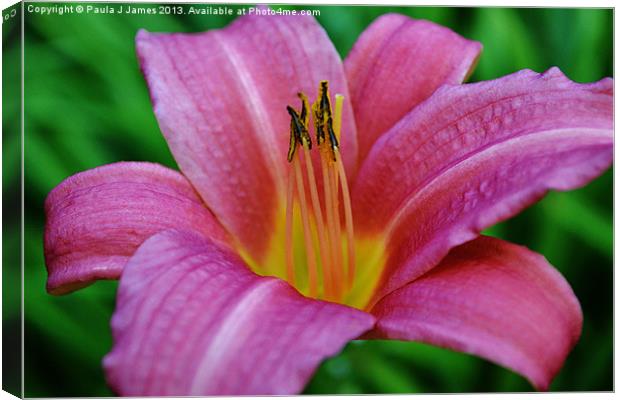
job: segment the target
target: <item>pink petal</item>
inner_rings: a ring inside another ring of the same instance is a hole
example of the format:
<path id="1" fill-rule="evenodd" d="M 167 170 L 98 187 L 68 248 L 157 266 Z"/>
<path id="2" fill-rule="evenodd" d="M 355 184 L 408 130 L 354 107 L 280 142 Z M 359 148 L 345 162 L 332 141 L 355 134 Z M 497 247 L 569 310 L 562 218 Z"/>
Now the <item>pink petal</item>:
<path id="1" fill-rule="evenodd" d="M 480 238 L 453 249 L 440 265 L 422 277 L 385 297 L 371 311 L 378 319 L 376 330 L 371 333 L 374 337 L 419 341 L 477 355 L 522 374 L 539 390 L 546 390 L 580 336 L 582 321 L 582 313 L 577 299 L 567 282 L 542 256 L 522 247 L 489 237 Z"/>
<path id="2" fill-rule="evenodd" d="M 336 51 L 325 32 L 312 17 L 305 16 L 250 16 L 239 18 L 227 28 L 199 34 L 157 34 L 140 31 L 137 37 L 137 50 L 150 90 L 156 116 L 176 161 L 213 212 L 259 262 L 270 241 L 279 202 L 285 199 L 286 156 L 289 142 L 290 117 L 285 106 L 301 107 L 297 92 L 304 91 L 311 99 L 315 98 L 320 80 L 329 80 L 332 93 L 348 94 L 343 66 Z M 354 122 L 350 105 L 345 105 L 343 128 L 343 151 L 347 167 L 352 171 L 357 159 L 357 146 Z"/>
<path id="3" fill-rule="evenodd" d="M 361 170 L 354 192 L 354 211 L 356 215 L 356 231 L 362 235 L 382 231 L 388 241 L 388 261 L 375 300 L 421 275 L 440 261 L 451 248 L 474 238 L 482 229 L 514 215 L 543 196 L 548 189 L 567 190 L 582 186 L 608 168 L 612 161 L 612 79 L 606 79 L 594 84 L 577 84 L 568 80 L 557 68 L 540 75 L 527 70 L 490 82 L 444 87 L 400 122 L 377 142 Z"/>
<path id="4" fill-rule="evenodd" d="M 373 327 L 374 319 L 371 315 L 348 307 L 303 297 L 284 281 L 270 277 L 260 277 L 251 272 L 238 256 L 202 237 L 183 231 L 167 231 L 152 237 L 143 244 L 129 262 L 120 281 L 116 310 L 112 322 L 114 346 L 103 362 L 109 384 L 121 395 L 158 395 L 289 394 L 301 391 L 319 363 L 325 358 L 338 353 L 346 343 Z"/>
<path id="5" fill-rule="evenodd" d="M 359 152 L 360 161 L 365 158 L 376 139 L 391 127 L 410 110 L 428 97 L 444 83 L 455 84 L 460 83 L 469 75 L 475 64 L 482 48 L 480 43 L 467 40 L 447 28 L 422 20 L 414 20 L 399 14 L 387 14 L 378 18 L 363 32 L 345 61 L 345 66 L 358 130 Z"/>
<path id="6" fill-rule="evenodd" d="M 100 167 L 77 174 L 63 181 L 48 196 L 45 203 L 46 221 L 44 247 L 48 273 L 47 290 L 53 294 L 63 294 L 88 285 L 98 279 L 117 279 L 128 259 L 145 239 L 162 230 L 173 228 L 192 229 L 216 240 L 226 241 L 226 234 L 185 178 L 177 172 L 156 164 L 139 162 L 121 162 Z"/>

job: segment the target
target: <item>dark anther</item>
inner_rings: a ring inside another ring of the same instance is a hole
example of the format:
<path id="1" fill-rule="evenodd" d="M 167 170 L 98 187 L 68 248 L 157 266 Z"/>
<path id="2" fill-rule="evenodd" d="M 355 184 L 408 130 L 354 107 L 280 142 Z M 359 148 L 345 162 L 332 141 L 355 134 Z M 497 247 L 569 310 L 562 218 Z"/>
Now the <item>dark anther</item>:
<path id="1" fill-rule="evenodd" d="M 332 149 L 337 148 L 339 144 L 334 131 L 333 128 L 332 120 L 331 115 L 328 119 L 328 123 L 327 125 L 329 136 L 330 141 L 332 146 Z M 335 160 L 335 155 L 334 157 L 334 162 Z"/>
<path id="2" fill-rule="evenodd" d="M 305 95 L 301 92 L 300 91 L 297 95 L 302 101 L 302 107 L 300 115 L 300 119 L 306 124 L 306 123 L 308 116 L 307 103 L 307 99 Z"/>
<path id="3" fill-rule="evenodd" d="M 297 140 L 301 143 L 302 137 L 302 133 L 304 128 L 302 123 L 298 114 L 291 106 L 287 106 L 287 110 L 288 112 L 291 116 L 291 127 L 293 128 L 294 136 L 295 134 Z"/>
<path id="4" fill-rule="evenodd" d="M 289 149 L 287 158 L 289 162 L 291 162 L 295 153 L 296 148 L 298 143 L 302 145 L 302 146 L 307 144 L 309 150 L 312 148 L 312 143 L 311 138 L 305 125 L 304 121 L 294 108 L 287 106 L 287 110 L 291 117 L 290 134 L 290 138 Z M 304 111 L 305 107 L 306 106 L 302 106 L 302 116 Z M 307 116 L 307 110 L 306 113 Z"/>

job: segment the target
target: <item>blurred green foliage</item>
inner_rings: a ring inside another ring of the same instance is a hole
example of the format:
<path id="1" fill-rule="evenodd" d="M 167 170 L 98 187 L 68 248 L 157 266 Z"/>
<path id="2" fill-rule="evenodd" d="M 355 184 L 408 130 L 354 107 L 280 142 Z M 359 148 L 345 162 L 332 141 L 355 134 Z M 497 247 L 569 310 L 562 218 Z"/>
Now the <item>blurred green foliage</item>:
<path id="1" fill-rule="evenodd" d="M 3 315 L 2 338 L 3 347 L 2 358 L 3 371 L 2 382 L 2 390 L 17 395 L 21 395 L 21 341 L 22 333 L 21 324 L 18 318 L 21 300 L 21 277 L 19 263 L 20 236 L 16 229 L 20 222 L 20 212 L 21 193 L 17 190 L 16 185 L 20 178 L 18 170 L 21 147 L 19 132 L 21 124 L 19 109 L 21 101 L 19 73 L 21 66 L 20 58 L 15 50 L 19 48 L 21 27 L 21 20 L 18 16 L 22 10 L 18 4 L 4 10 L 2 28 L 3 32 L 2 43 L 3 49 L 10 48 L 12 52 L 2 59 L 2 111 L 3 129 L 2 142 L 3 150 L 2 165 L 5 172 L 2 177 L 2 211 L 4 224 L 2 224 L 3 244 L 2 262 L 3 266 L 2 293 L 2 311 Z"/>
<path id="2" fill-rule="evenodd" d="M 43 257 L 44 199 L 50 190 L 68 176 L 93 167 L 122 160 L 149 160 L 177 168 L 158 128 L 135 55 L 134 38 L 137 30 L 195 32 L 224 26 L 233 18 L 216 16 L 116 15 L 71 14 L 44 16 L 26 13 L 25 30 L 25 396 L 104 396 L 113 394 L 106 387 L 100 361 L 111 346 L 109 322 L 114 306 L 116 282 L 102 282 L 62 298 L 45 293 L 46 272 Z M 321 11 L 319 19 L 344 58 L 363 29 L 376 17 L 387 12 L 397 12 L 437 22 L 485 45 L 478 67 L 469 81 L 493 79 L 526 67 L 541 72 L 557 64 L 571 79 L 582 82 L 593 81 L 612 74 L 612 11 L 599 9 L 549 9 L 303 6 Z M 583 335 L 550 390 L 612 390 L 613 331 L 612 234 L 612 174 L 611 170 L 585 188 L 568 193 L 553 193 L 517 217 L 489 229 L 487 233 L 520 243 L 545 255 L 569 281 L 582 304 L 584 315 Z M 306 389 L 306 393 L 362 393 L 532 391 L 530 384 L 516 374 L 477 358 L 421 344 L 383 341 L 359 341 L 349 344 L 340 355 L 323 363 Z M 19 276 L 19 219 L 5 217 L 4 248 L 15 250 L 4 254 L 5 276 Z M 4 152 L 4 190 L 18 192 L 19 156 Z M 6 39 L 17 34 L 8 24 L 3 25 L 3 56 L 19 57 L 19 45 Z M 3 311 L 4 322 L 15 323 L 19 320 L 19 307 Z M 16 71 L 9 71 L 3 83 L 20 81 Z M 15 121 L 2 120 L 5 134 Z M 18 137 L 4 137 L 3 145 L 10 141 Z"/>

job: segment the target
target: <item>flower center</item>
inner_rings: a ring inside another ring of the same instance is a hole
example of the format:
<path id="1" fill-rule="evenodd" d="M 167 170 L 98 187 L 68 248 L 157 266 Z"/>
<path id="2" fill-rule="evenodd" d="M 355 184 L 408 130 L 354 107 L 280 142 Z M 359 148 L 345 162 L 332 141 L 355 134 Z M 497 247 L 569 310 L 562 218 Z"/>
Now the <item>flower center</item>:
<path id="1" fill-rule="evenodd" d="M 335 99 L 335 106 L 333 110 L 327 81 L 320 81 L 317 100 L 310 107 L 307 96 L 303 93 L 298 94 L 302 103 L 300 111 L 288 106 L 287 110 L 291 117 L 288 159 L 290 166 L 288 174 L 285 239 L 286 279 L 292 285 L 298 287 L 300 279 L 307 283 L 307 294 L 312 297 L 338 302 L 342 302 L 344 296 L 351 290 L 355 277 L 355 248 L 353 222 L 348 184 L 340 153 L 339 144 L 343 101 L 344 96 L 336 94 Z M 320 161 L 321 181 L 317 181 L 317 177 L 310 152 L 313 146 L 309 125 L 311 116 L 314 124 Z M 295 222 L 302 224 L 303 246 L 295 246 L 296 236 Z M 300 214 L 300 218 L 295 218 L 296 211 Z M 341 224 L 344 219 L 344 232 Z"/>

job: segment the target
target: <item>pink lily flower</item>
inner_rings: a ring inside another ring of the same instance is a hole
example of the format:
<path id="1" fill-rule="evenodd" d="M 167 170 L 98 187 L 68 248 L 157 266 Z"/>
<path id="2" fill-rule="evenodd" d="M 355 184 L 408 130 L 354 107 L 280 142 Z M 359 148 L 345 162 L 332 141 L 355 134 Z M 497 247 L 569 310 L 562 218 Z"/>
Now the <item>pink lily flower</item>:
<path id="1" fill-rule="evenodd" d="M 301 392 L 322 360 L 338 353 L 347 342 L 360 337 L 419 341 L 477 355 L 524 375 L 536 389 L 546 390 L 580 336 L 582 321 L 580 305 L 568 283 L 541 255 L 502 240 L 479 235 L 483 229 L 516 214 L 551 190 L 570 190 L 584 185 L 611 166 L 613 139 L 611 78 L 588 84 L 572 83 L 556 67 L 542 74 L 526 70 L 489 82 L 465 84 L 482 47 L 439 25 L 398 15 L 383 15 L 366 29 L 343 64 L 324 30 L 311 17 L 243 16 L 226 28 L 199 34 L 158 34 L 139 31 L 136 49 L 150 90 L 155 114 L 182 173 L 148 162 L 120 162 L 70 176 L 50 193 L 46 201 L 45 253 L 50 294 L 65 294 L 101 279 L 121 279 L 112 324 L 114 346 L 103 362 L 109 385 L 121 395 L 285 394 Z"/>

